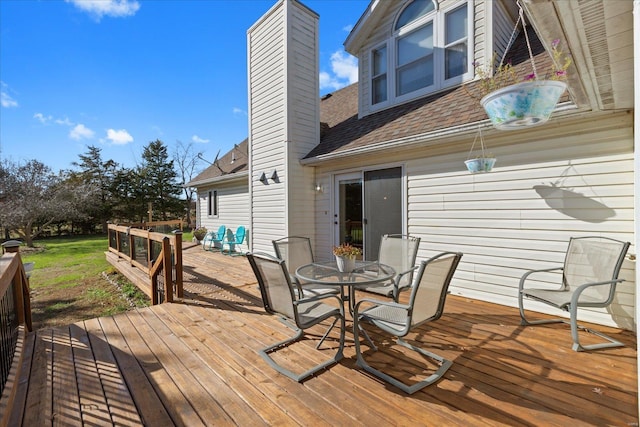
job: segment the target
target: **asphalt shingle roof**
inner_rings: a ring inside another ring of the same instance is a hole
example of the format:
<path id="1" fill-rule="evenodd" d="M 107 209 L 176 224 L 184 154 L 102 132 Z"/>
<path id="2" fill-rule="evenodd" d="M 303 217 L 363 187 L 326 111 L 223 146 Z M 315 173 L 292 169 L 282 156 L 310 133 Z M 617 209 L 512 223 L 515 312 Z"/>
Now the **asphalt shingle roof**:
<path id="1" fill-rule="evenodd" d="M 474 98 L 470 94 L 478 94 L 478 81 L 465 86 L 460 86 L 390 108 L 358 119 L 358 82 L 324 97 L 321 101 L 320 121 L 329 125 L 323 127 L 320 143 L 304 158 L 309 158 L 363 147 L 448 128 L 476 122 L 487 119 L 486 114 L 479 102 L 480 97 Z M 519 76 L 524 76 L 532 72 L 525 38 L 522 33 L 515 41 L 506 60 L 511 62 Z M 548 68 L 551 58 L 533 31 L 529 29 L 529 36 L 536 65 L 539 70 Z"/>

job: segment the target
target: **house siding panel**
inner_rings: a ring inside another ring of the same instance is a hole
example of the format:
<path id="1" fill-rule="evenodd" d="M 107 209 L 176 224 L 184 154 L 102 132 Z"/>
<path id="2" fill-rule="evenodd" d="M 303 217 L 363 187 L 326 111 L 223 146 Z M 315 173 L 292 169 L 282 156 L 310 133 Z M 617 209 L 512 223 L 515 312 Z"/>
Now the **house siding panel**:
<path id="1" fill-rule="evenodd" d="M 253 231 L 251 238 L 251 250 L 270 251 L 270 232 L 283 229 L 284 217 L 282 202 L 285 196 L 283 187 L 270 179 L 264 185 L 259 179 L 263 172 L 269 178 L 273 171 L 283 169 L 285 151 L 284 142 L 286 138 L 285 100 L 286 60 L 284 55 L 286 30 L 284 26 L 284 18 L 286 11 L 285 2 L 279 2 L 257 24 L 248 31 L 248 54 L 250 145 L 251 161 L 249 167 L 250 172 L 249 177 L 251 212 L 251 227 Z"/>
<path id="2" fill-rule="evenodd" d="M 202 220 L 200 225 L 205 227 L 210 231 L 216 231 L 221 224 L 235 231 L 238 226 L 245 226 L 250 234 L 249 226 L 249 212 L 247 208 L 249 201 L 249 197 L 246 182 L 238 183 L 221 184 L 210 187 L 200 187 L 198 195 L 199 218 Z M 209 191 L 213 191 L 217 191 L 218 203 L 218 214 L 216 217 L 208 216 L 207 207 L 207 200 Z"/>
<path id="3" fill-rule="evenodd" d="M 317 79 L 319 69 L 318 60 L 318 15 L 296 1 L 284 1 L 277 4 L 248 34 L 249 55 L 250 125 L 252 226 L 256 231 L 253 235 L 252 250 L 272 252 L 271 240 L 292 234 L 311 234 L 314 214 L 313 205 L 314 168 L 303 168 L 299 162 L 319 141 L 319 93 Z M 258 180 L 263 171 L 268 178 L 266 185 Z M 278 176 L 276 180 L 270 179 L 274 170 Z"/>
<path id="4" fill-rule="evenodd" d="M 604 236 L 634 242 L 633 163 L 631 127 L 617 133 L 626 134 L 613 143 L 610 139 L 592 140 L 582 133 L 579 138 L 568 138 L 560 150 L 555 140 L 539 141 L 501 148 L 506 156 L 499 156 L 493 173 L 472 175 L 462 170 L 462 161 L 450 155 L 409 161 L 407 165 L 409 233 L 422 238 L 418 259 L 425 259 L 440 251 L 459 250 L 465 254 L 451 287 L 452 293 L 517 307 L 517 292 L 519 279 L 526 270 L 551 267 L 562 264 L 569 237 L 592 235 Z M 581 310 L 580 319 L 635 330 L 634 313 L 635 263 L 626 259 L 621 275 L 628 280 L 620 286 L 615 303 L 609 310 L 599 309 Z M 547 306 L 528 302 L 527 306 L 542 312 L 551 312 Z M 548 159 L 551 152 L 558 155 L 555 160 Z"/>
<path id="5" fill-rule="evenodd" d="M 289 83 L 290 101 L 288 118 L 290 135 L 287 144 L 287 164 L 286 185 L 288 190 L 287 235 L 304 235 L 313 238 L 314 211 L 313 207 L 314 197 L 313 191 L 314 169 L 301 166 L 299 162 L 319 141 L 319 93 L 317 80 L 319 71 L 318 58 L 318 17 L 303 7 L 293 7 L 291 11 L 291 21 L 289 45 Z"/>

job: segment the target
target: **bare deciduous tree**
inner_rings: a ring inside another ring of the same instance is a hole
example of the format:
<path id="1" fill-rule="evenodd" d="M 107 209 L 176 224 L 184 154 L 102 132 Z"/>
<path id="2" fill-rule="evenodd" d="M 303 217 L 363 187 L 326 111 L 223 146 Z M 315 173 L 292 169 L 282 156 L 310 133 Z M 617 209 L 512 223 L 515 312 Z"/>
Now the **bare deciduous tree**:
<path id="1" fill-rule="evenodd" d="M 182 184 L 185 197 L 186 222 L 191 227 L 191 207 L 193 202 L 193 198 L 195 193 L 195 189 L 191 187 L 187 187 L 185 184 L 192 180 L 196 173 L 200 162 L 200 158 L 203 154 L 203 151 L 196 152 L 194 145 L 190 143 L 186 145 L 179 141 L 177 143 L 174 153 L 174 160 L 177 171 Z"/>

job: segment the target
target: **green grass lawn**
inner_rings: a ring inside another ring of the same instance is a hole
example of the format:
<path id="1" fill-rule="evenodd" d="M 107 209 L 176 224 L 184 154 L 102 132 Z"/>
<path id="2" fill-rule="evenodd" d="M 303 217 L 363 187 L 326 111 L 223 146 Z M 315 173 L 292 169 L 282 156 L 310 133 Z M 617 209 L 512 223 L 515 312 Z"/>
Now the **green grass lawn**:
<path id="1" fill-rule="evenodd" d="M 147 297 L 121 275 L 106 261 L 105 252 L 108 248 L 107 236 L 102 235 L 43 239 L 36 241 L 34 250 L 23 245 L 20 249 L 23 262 L 35 262 L 34 269 L 30 279 L 32 313 L 34 329 L 52 326 L 67 325 L 81 320 L 115 314 L 128 310 L 135 306 L 145 306 L 149 304 Z"/>

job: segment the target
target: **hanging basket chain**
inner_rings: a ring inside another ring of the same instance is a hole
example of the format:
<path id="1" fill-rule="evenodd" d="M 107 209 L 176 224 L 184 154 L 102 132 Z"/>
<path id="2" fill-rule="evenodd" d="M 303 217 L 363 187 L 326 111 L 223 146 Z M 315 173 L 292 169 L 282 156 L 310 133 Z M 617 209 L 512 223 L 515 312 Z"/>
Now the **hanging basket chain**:
<path id="1" fill-rule="evenodd" d="M 478 131 L 475 136 L 468 156 L 467 160 L 471 160 L 473 152 L 478 136 L 480 137 L 481 157 L 485 159 L 485 149 L 482 134 L 481 128 L 482 127 L 478 126 Z"/>
<path id="2" fill-rule="evenodd" d="M 499 65 L 499 69 L 502 69 L 503 64 L 507 54 L 515 41 L 518 24 L 522 21 L 522 25 L 528 50 L 529 58 L 532 66 L 534 78 L 537 80 L 538 75 L 533 55 L 531 46 L 526 27 L 526 24 L 524 16 L 524 12 L 518 0 L 517 3 L 519 9 L 518 18 L 515 24 L 509 41 L 504 51 Z"/>

